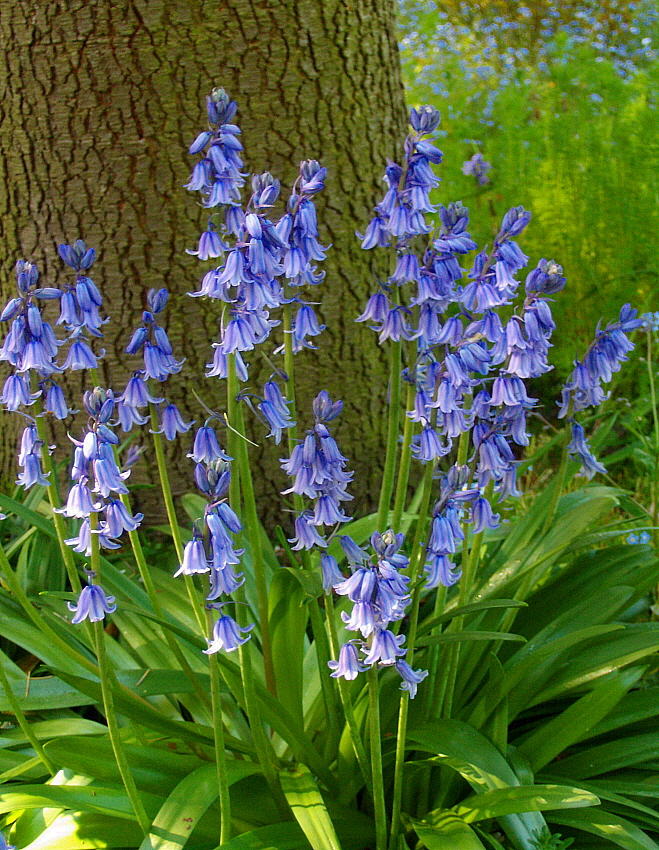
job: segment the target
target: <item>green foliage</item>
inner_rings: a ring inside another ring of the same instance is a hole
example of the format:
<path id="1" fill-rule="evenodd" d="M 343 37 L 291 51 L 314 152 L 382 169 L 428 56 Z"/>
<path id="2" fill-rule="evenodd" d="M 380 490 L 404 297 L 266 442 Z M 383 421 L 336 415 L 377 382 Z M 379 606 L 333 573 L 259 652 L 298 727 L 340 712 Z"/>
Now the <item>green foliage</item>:
<path id="1" fill-rule="evenodd" d="M 532 261 L 550 256 L 563 265 L 569 287 L 557 297 L 554 314 L 561 333 L 553 361 L 565 371 L 584 350 L 599 319 L 613 320 L 622 301 L 629 301 L 642 310 L 654 308 L 654 259 L 659 248 L 656 122 L 657 61 L 649 60 L 623 78 L 614 65 L 586 44 L 576 45 L 564 36 L 547 46 L 541 67 L 529 59 L 504 76 L 494 72 L 479 77 L 470 61 L 469 45 L 457 44 L 450 52 L 435 46 L 436 11 L 430 3 L 417 10 L 413 39 L 403 41 L 403 65 L 409 104 L 431 103 L 442 111 L 444 132 L 440 142 L 446 161 L 435 200 L 444 203 L 460 199 L 473 210 L 473 236 L 480 243 L 490 241 L 505 210 L 513 204 L 522 204 L 535 215 L 521 245 Z M 459 165 L 479 150 L 492 165 L 491 184 L 480 188 L 473 177 L 462 175 Z"/>
<path id="2" fill-rule="evenodd" d="M 659 565 L 648 547 L 611 544 L 606 536 L 620 494 L 612 488 L 589 486 L 563 495 L 555 502 L 556 524 L 545 524 L 552 501 L 552 486 L 510 519 L 507 535 L 486 537 L 482 571 L 471 603 L 465 605 L 452 593 L 440 618 L 423 602 L 420 634 L 446 638 L 421 644 L 414 662 L 427 666 L 439 652 L 439 670 L 446 668 L 454 651 L 459 655 L 451 720 L 442 715 L 441 677 L 411 704 L 403 811 L 408 838 L 427 848 L 567 848 L 573 838 L 586 848 L 589 835 L 602 847 L 651 848 L 659 831 L 655 720 L 659 702 L 645 674 L 659 646 L 659 626 L 630 621 L 628 613 L 659 579 Z M 0 594 L 6 636 L 19 651 L 34 652 L 42 661 L 28 682 L 8 654 L 1 661 L 35 733 L 58 772 L 51 780 L 19 728 L 5 729 L 0 737 L 0 810 L 18 848 L 84 848 L 84 830 L 102 830 L 108 846 L 216 850 L 219 813 L 208 711 L 166 652 L 157 654 L 164 625 L 149 615 L 147 600 L 119 579 L 121 564 L 116 564 L 115 592 L 124 595 L 120 639 L 112 651 L 117 672 L 115 695 L 128 762 L 152 827 L 142 846 L 104 724 L 78 714 L 101 698 L 86 631 L 61 628 L 64 601 L 59 595 L 31 596 L 44 629 L 25 623 L 25 614 L 5 589 Z M 372 827 L 348 726 L 341 732 L 348 745 L 328 741 L 319 678 L 296 660 L 282 674 L 287 699 L 278 703 L 258 682 L 256 691 L 265 722 L 273 729 L 283 791 L 297 823 L 283 821 L 254 757 L 252 737 L 241 713 L 242 687 L 232 658 L 220 657 L 228 772 L 235 836 L 223 848 L 339 848 L 355 850 L 372 846 Z M 312 658 L 316 643 L 299 618 L 306 609 L 301 586 L 284 571 L 270 589 L 271 611 L 284 619 Z M 384 742 L 395 734 L 396 681 L 385 674 L 382 684 Z M 173 595 L 168 606 L 172 629 L 180 636 L 189 634 L 187 600 Z M 207 680 L 193 635 L 180 645 L 205 690 Z M 359 726 L 364 720 L 366 686 L 358 681 L 349 684 Z M 33 515 L 16 503 L 15 530 L 19 540 Z M 393 764 L 385 743 L 384 766 L 387 795 Z M 350 780 L 337 795 L 338 768 Z M 52 642 L 52 633 L 66 643 L 64 657 Z M 22 543 L 28 547 L 45 532 L 38 529 Z M 281 661 L 297 651 L 283 643 Z M 21 547 L 13 547 L 14 566 L 21 560 Z"/>

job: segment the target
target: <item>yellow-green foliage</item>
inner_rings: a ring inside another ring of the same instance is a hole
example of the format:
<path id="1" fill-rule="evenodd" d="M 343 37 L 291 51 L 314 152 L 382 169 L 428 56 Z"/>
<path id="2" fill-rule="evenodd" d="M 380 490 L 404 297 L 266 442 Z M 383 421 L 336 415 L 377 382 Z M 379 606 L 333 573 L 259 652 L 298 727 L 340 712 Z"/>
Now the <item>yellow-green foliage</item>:
<path id="1" fill-rule="evenodd" d="M 642 310 L 657 309 L 656 258 L 658 253 L 657 114 L 652 92 L 657 92 L 657 62 L 649 60 L 623 78 L 611 61 L 603 58 L 587 45 L 575 45 L 559 35 L 545 52 L 541 65 L 529 59 L 528 64 L 504 75 L 493 71 L 480 77 L 469 66 L 468 51 L 434 52 L 430 36 L 427 55 L 422 55 L 419 39 L 403 56 L 410 104 L 428 102 L 441 109 L 443 137 L 438 141 L 446 157 L 436 201 L 462 200 L 472 209 L 472 232 L 480 242 L 490 240 L 502 215 L 508 207 L 522 203 L 535 217 L 520 243 L 534 265 L 540 257 L 550 257 L 564 265 L 569 287 L 558 297 L 555 313 L 560 329 L 555 360 L 564 370 L 587 343 L 599 318 L 614 319 L 621 303 L 629 301 Z M 478 150 L 493 167 L 490 186 L 482 187 L 461 172 L 462 163 Z"/>

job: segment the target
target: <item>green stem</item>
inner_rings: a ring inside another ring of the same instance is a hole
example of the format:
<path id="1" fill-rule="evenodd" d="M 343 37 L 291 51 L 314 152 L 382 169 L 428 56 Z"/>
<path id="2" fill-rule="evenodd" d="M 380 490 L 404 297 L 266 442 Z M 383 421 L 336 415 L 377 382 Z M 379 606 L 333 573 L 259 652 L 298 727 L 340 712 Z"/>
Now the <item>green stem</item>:
<path id="1" fill-rule="evenodd" d="M 422 498 L 410 560 L 410 585 L 413 589 L 407 641 L 407 653 L 405 659 L 411 666 L 413 663 L 419 618 L 419 609 L 422 586 L 420 575 L 423 562 L 423 541 L 425 521 L 429 506 L 432 487 L 434 464 L 428 463 L 424 473 Z M 409 706 L 409 695 L 404 691 L 400 696 L 394 777 L 390 839 L 390 850 L 397 850 L 400 825 L 403 788 L 403 775 L 406 745 L 406 734 Z"/>
<path id="2" fill-rule="evenodd" d="M 144 808 L 126 757 L 119 727 L 117 723 L 112 691 L 112 673 L 105 647 L 105 635 L 102 619 L 94 623 L 94 629 L 101 687 L 105 715 L 110 739 L 117 766 L 137 820 L 145 836 L 149 834 L 151 823 Z"/>
<path id="3" fill-rule="evenodd" d="M 340 676 L 337 680 L 341 702 L 346 720 L 350 733 L 353 748 L 364 782 L 369 793 L 373 798 L 373 788 L 369 763 L 359 727 L 354 712 L 350 695 L 348 682 Z M 333 657 L 338 659 L 340 649 L 336 627 L 335 611 L 332 595 L 327 595 L 325 601 L 325 610 Z"/>
<path id="4" fill-rule="evenodd" d="M 377 517 L 377 530 L 383 532 L 387 527 L 390 504 L 393 490 L 399 431 L 401 393 L 401 373 L 402 345 L 401 341 L 391 342 L 390 355 L 389 402 L 388 424 L 385 462 L 379 499 Z"/>
<path id="5" fill-rule="evenodd" d="M 256 502 L 246 440 L 244 439 L 245 425 L 241 406 L 235 402 L 238 392 L 235 365 L 230 368 L 227 392 L 231 398 L 228 404 L 229 423 L 238 433 L 232 432 L 232 455 L 236 457 L 239 473 L 240 489 L 243 500 L 244 520 L 247 532 L 246 536 L 252 558 L 257 597 L 257 603 L 266 687 L 276 697 L 276 689 L 269 621 L 268 592 L 262 548 L 261 529 L 256 506 Z"/>
<path id="6" fill-rule="evenodd" d="M 51 776 L 55 776 L 57 770 L 45 753 L 42 745 L 33 732 L 27 719 L 16 697 L 9 681 L 3 664 L 0 661 L 0 684 L 5 692 L 12 711 L 21 729 L 37 755 Z"/>
<path id="7" fill-rule="evenodd" d="M 145 558 L 138 531 L 128 531 L 129 539 L 137 567 L 155 615 L 164 622 L 168 618 L 160 602 L 156 588 Z M 199 680 L 190 666 L 177 640 L 170 630 L 163 627 L 162 632 L 169 648 L 176 659 L 181 669 L 189 680 L 200 703 L 208 709 L 212 708 L 208 697 Z M 128 494 L 121 494 L 119 499 L 127 510 L 132 516 L 132 507 Z"/>
<path id="8" fill-rule="evenodd" d="M 157 410 L 154 404 L 150 404 L 150 412 L 152 427 L 152 436 L 160 484 L 169 524 L 177 557 L 180 565 L 183 560 L 184 549 L 175 508 L 164 449 L 162 437 L 157 431 Z M 196 590 L 192 576 L 184 574 L 183 578 L 186 590 L 200 633 L 205 636 L 206 632 L 206 624 L 204 614 Z"/>
<path id="9" fill-rule="evenodd" d="M 465 606 L 470 600 L 477 568 L 480 561 L 480 555 L 484 533 L 482 531 L 472 536 L 471 547 L 469 545 L 469 533 L 465 522 L 464 526 L 465 530 L 464 534 L 462 575 L 459 588 L 459 606 Z M 456 688 L 460 654 L 460 643 L 456 643 L 449 648 L 448 672 L 446 678 L 446 687 L 443 694 L 443 713 L 446 718 L 450 718 L 452 714 Z M 484 498 L 490 501 L 493 493 L 493 481 L 489 481 L 485 490 Z M 458 617 L 453 622 L 457 632 L 463 627 L 464 617 Z"/>
<path id="10" fill-rule="evenodd" d="M 149 834 L 151 822 L 147 815 L 138 792 L 125 752 L 114 706 L 113 691 L 114 674 L 106 650 L 105 641 L 104 620 L 95 621 L 93 626 L 104 710 L 110 739 L 117 766 L 137 820 L 145 836 Z M 90 564 L 96 580 L 100 583 L 100 541 L 98 535 L 94 533 L 98 526 L 98 514 L 92 513 L 90 517 L 91 543 L 91 553 Z"/>
<path id="11" fill-rule="evenodd" d="M 43 454 L 44 464 L 49 480 L 47 488 L 48 499 L 52 509 L 52 516 L 61 554 L 72 590 L 78 595 L 81 591 L 81 583 L 77 571 L 72 551 L 64 542 L 67 536 L 64 520 L 61 514 L 56 511 L 61 505 L 57 484 L 56 471 L 53 459 L 48 450 L 48 435 L 46 429 L 46 424 L 43 416 L 37 413 L 35 419 L 38 436 L 43 445 Z"/>
<path id="12" fill-rule="evenodd" d="M 331 752 L 333 747 L 339 736 L 338 706 L 333 689 L 328 677 L 328 662 L 330 658 L 330 647 L 318 599 L 312 599 L 309 604 L 309 610 L 321 686 L 321 690 L 328 722 L 328 727 L 326 737 L 327 751 Z M 284 350 L 284 367 L 287 375 L 286 396 L 291 403 L 294 418 L 297 422 L 297 414 L 295 379 L 295 357 L 293 349 L 292 324 L 292 303 L 286 303 L 283 310 Z M 298 434 L 297 425 L 287 428 L 287 440 L 289 457 L 298 443 Z M 300 515 L 304 510 L 304 503 L 301 494 L 293 493 L 293 503 L 296 514 Z M 302 568 L 309 572 L 312 568 L 308 550 L 302 550 L 301 554 Z"/>
<path id="13" fill-rule="evenodd" d="M 231 806 L 225 749 L 224 726 L 221 698 L 219 669 L 218 660 L 216 654 L 212 652 L 209 656 L 209 668 L 210 675 L 216 769 L 220 807 L 220 844 L 227 842 L 231 836 Z M 211 627 L 209 611 L 208 621 L 209 619 L 208 629 L 210 634 Z"/>
<path id="14" fill-rule="evenodd" d="M 409 416 L 405 415 L 401 456 L 395 493 L 393 516 L 391 525 L 394 530 L 399 529 L 406 500 L 411 461 L 411 453 L 414 425 Z M 405 411 L 410 411 L 414 407 L 415 388 L 413 384 L 407 383 Z"/>
<path id="15" fill-rule="evenodd" d="M 386 838 L 387 830 L 382 757 L 378 675 L 377 666 L 372 666 L 367 674 L 368 678 L 370 737 L 370 743 L 373 791 L 374 797 L 376 834 L 376 850 L 386 850 Z"/>
<path id="16" fill-rule="evenodd" d="M 245 708 L 257 756 L 265 777 L 281 814 L 287 818 L 290 813 L 278 779 L 273 748 L 266 734 L 256 693 L 250 648 L 250 640 L 239 647 L 240 670 L 245 698 Z M 230 425 L 235 429 L 240 421 L 237 412 L 239 406 L 237 400 L 237 379 L 234 356 L 229 356 L 227 390 L 227 414 Z M 243 475 L 244 467 L 239 464 L 236 474 L 232 474 L 229 493 L 231 506 L 237 511 L 241 501 L 241 490 L 244 486 Z M 241 626 L 247 626 L 249 618 L 249 608 L 246 597 L 244 584 L 234 594 L 236 601 L 236 619 Z M 235 459 L 241 456 L 244 439 L 242 434 L 230 429 L 228 434 L 229 452 Z M 245 470 L 249 476 L 249 469 Z"/>
<path id="17" fill-rule="evenodd" d="M 652 347 L 652 328 L 647 329 L 647 348 L 646 361 L 648 373 L 654 433 L 654 455 L 653 474 L 651 486 L 651 512 L 653 530 L 652 534 L 654 547 L 659 547 L 659 428 L 659 411 L 657 403 Z M 659 588 L 656 595 L 659 600 Z"/>

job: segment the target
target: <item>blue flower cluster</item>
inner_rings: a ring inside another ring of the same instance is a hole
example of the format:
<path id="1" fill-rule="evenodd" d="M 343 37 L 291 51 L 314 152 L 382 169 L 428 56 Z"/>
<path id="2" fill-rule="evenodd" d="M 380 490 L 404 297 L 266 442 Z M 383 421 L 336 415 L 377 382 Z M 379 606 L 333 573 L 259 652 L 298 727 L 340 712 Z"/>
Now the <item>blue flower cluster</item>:
<path id="1" fill-rule="evenodd" d="M 107 320 L 100 316 L 101 296 L 93 281 L 87 274 L 95 259 L 95 252 L 80 239 L 71 245 L 59 245 L 59 255 L 65 264 L 77 272 L 75 283 L 66 284 L 63 288 L 39 286 L 39 272 L 36 265 L 20 259 L 15 268 L 18 295 L 9 300 L 0 315 L 0 321 L 12 322 L 0 351 L 0 359 L 8 362 L 14 369 L 4 383 L 0 401 L 8 411 L 17 411 L 31 406 L 40 398 L 42 411 L 64 421 L 71 413 L 62 389 L 53 377 L 66 371 L 96 368 L 98 358 L 87 340 L 87 335 L 102 337 L 100 328 Z M 20 473 L 16 483 L 27 489 L 35 484 L 48 485 L 48 479 L 42 468 L 43 443 L 38 437 L 34 419 L 28 416 L 31 423 L 23 430 L 19 452 Z M 64 326 L 71 344 L 64 363 L 60 365 L 56 362 L 59 348 L 67 342 L 58 338 L 52 325 L 44 316 L 44 308 L 52 301 L 59 302 L 60 314 L 55 324 Z"/>
<path id="2" fill-rule="evenodd" d="M 221 448 L 214 429 L 209 420 L 197 430 L 192 449 L 188 456 L 195 462 L 194 478 L 197 487 L 207 501 L 202 522 L 195 524 L 191 540 L 185 545 L 182 562 L 174 576 L 208 574 L 210 581 L 209 591 L 206 597 L 207 607 L 221 610 L 230 600 L 216 601 L 223 597 L 230 597 L 244 582 L 244 575 L 235 571 L 244 550 L 236 548 L 234 538 L 242 529 L 240 520 L 228 502 L 228 493 L 231 476 L 231 458 Z M 251 630 L 252 626 L 241 628 L 229 614 L 221 614 L 214 624 L 212 637 L 208 642 L 207 654 L 221 651 L 232 652 L 250 638 L 243 636 Z"/>
<path id="3" fill-rule="evenodd" d="M 242 170 L 240 129 L 230 122 L 236 111 L 236 105 L 222 89 L 215 89 L 208 100 L 208 116 L 211 129 L 200 134 L 190 148 L 191 154 L 201 154 L 201 159 L 195 166 L 187 189 L 201 192 L 206 208 L 224 207 L 222 219 L 217 225 L 211 217 L 195 251 L 189 251 L 201 260 L 221 258 L 221 265 L 204 272 L 199 290 L 189 294 L 195 297 L 206 296 L 227 304 L 212 362 L 208 364 L 207 376 L 227 377 L 228 357 L 234 355 L 238 378 L 245 382 L 249 371 L 243 355 L 265 341 L 281 322 L 271 313 L 286 304 L 296 304 L 289 332 L 294 353 L 315 346 L 314 340 L 326 327 L 319 322 L 312 303 L 298 295 L 302 286 L 320 284 L 325 274 L 315 264 L 324 260 L 326 248 L 319 241 L 314 196 L 324 188 L 326 170 L 315 160 L 303 161 L 283 215 L 275 223 L 270 212 L 280 196 L 280 183 L 268 172 L 253 176 L 251 183 L 252 194 L 244 209 L 241 203 L 241 188 L 246 180 Z M 287 403 L 272 377 L 258 406 L 278 443 L 282 430 L 294 424 L 287 412 Z"/>
<path id="4" fill-rule="evenodd" d="M 160 325 L 157 318 L 165 309 L 169 296 L 168 289 L 149 289 L 147 296 L 147 305 L 149 309 L 143 312 L 141 325 L 135 330 L 129 343 L 125 350 L 128 354 L 136 355 L 142 352 L 144 363 L 144 369 L 134 371 L 117 403 L 117 410 L 122 429 L 126 432 L 130 431 L 134 425 L 143 425 L 150 419 L 140 412 L 152 405 L 157 406 L 159 413 L 159 422 L 151 422 L 154 433 L 163 433 L 167 440 L 174 440 L 179 433 L 187 433 L 194 423 L 185 423 L 177 406 L 161 397 L 151 396 L 148 384 L 149 379 L 162 383 L 166 382 L 170 376 L 181 371 L 183 361 L 174 358 L 173 349 L 165 329 Z"/>
<path id="5" fill-rule="evenodd" d="M 349 680 L 356 678 L 359 673 L 373 667 L 395 667 L 402 679 L 401 688 L 409 692 L 411 699 L 415 696 L 418 684 L 428 675 L 427 671 L 414 669 L 403 659 L 407 651 L 403 646 L 405 636 L 396 634 L 389 628 L 391 624 L 403 619 L 410 596 L 408 592 L 409 578 L 402 573 L 409 563 L 408 559 L 401 551 L 405 536 L 389 530 L 382 534 L 375 532 L 370 538 L 372 553 L 360 547 L 346 534 L 340 541 L 351 570 L 349 578 L 343 577 L 333 556 L 323 555 L 323 572 L 326 585 L 329 578 L 336 593 L 349 599 L 353 606 L 351 612 L 341 612 L 347 630 L 361 633 L 361 638 L 351 639 L 341 647 L 339 659 L 329 662 L 332 678 L 342 677 Z"/>
<path id="6" fill-rule="evenodd" d="M 605 473 L 606 469 L 593 455 L 581 424 L 572 415 L 588 408 L 599 406 L 608 396 L 602 385 L 610 382 L 614 374 L 620 370 L 622 362 L 628 360 L 627 354 L 635 347 L 626 334 L 644 326 L 644 318 L 637 318 L 637 310 L 626 304 L 620 310 L 618 321 L 610 323 L 603 329 L 597 329 L 595 339 L 587 351 L 582 361 L 574 361 L 574 369 L 571 376 L 564 386 L 558 414 L 559 418 L 568 417 L 572 428 L 572 439 L 568 447 L 569 454 L 582 462 L 582 474 L 589 478 L 598 473 Z"/>
<path id="7" fill-rule="evenodd" d="M 503 323 L 498 311 L 514 303 L 520 287 L 516 275 L 529 262 L 516 241 L 531 219 L 530 213 L 518 206 L 507 211 L 490 248 L 476 253 L 464 284 L 461 258 L 478 248 L 470 235 L 468 211 L 460 202 L 439 207 L 440 221 L 435 231 L 422 220 L 426 204 L 413 209 L 417 226 L 397 233 L 391 225 L 392 200 L 379 204 L 361 246 L 389 245 L 396 250 L 397 261 L 394 273 L 369 300 L 358 321 L 370 321 L 380 340 L 415 342 L 416 356 L 402 374 L 415 387 L 415 404 L 407 415 L 417 426 L 411 453 L 423 463 L 434 463 L 451 454 L 455 439 L 469 437 L 473 451 L 468 467 L 452 468 L 442 481 L 441 494 L 435 510 L 426 566 L 430 585 L 454 583 L 460 574 L 450 559 L 463 535 L 461 521 L 470 521 L 478 531 L 496 527 L 498 520 L 483 492 L 490 481 L 500 499 L 517 494 L 514 445 L 528 446 L 527 415 L 538 401 L 528 395 L 524 381 L 550 370 L 547 360 L 554 325 L 548 299 L 566 286 L 560 265 L 544 259 L 527 275 L 522 305 Z M 440 115 L 430 107 L 410 112 L 412 131 L 406 140 L 404 165 L 388 164 L 387 173 L 398 175 L 397 202 L 413 207 L 412 192 L 407 183 L 412 164 L 427 151 L 419 134 L 436 130 Z M 434 147 L 424 166 L 432 174 L 431 164 L 442 159 Z M 437 183 L 424 171 L 426 190 Z M 412 284 L 412 291 L 406 296 L 406 284 Z"/>
<path id="8" fill-rule="evenodd" d="M 92 551 L 92 535 L 96 535 L 100 546 L 107 549 L 119 549 L 118 538 L 126 531 L 133 531 L 138 528 L 143 518 L 141 513 L 131 515 L 119 497 L 129 492 L 125 482 L 131 472 L 119 469 L 115 455 L 119 439 L 111 427 L 116 404 L 113 392 L 98 387 L 84 394 L 83 405 L 89 418 L 82 440 L 71 439 L 75 446 L 70 475 L 73 482 L 64 507 L 58 510 L 66 517 L 81 520 L 77 536 L 64 541 L 75 551 L 89 556 Z M 84 619 L 97 620 L 114 610 L 113 599 L 106 596 L 101 587 L 93 582 L 94 574 L 89 572 L 90 583 L 82 592 L 77 605 L 70 608 L 77 613 L 72 621 L 77 624 Z"/>
<path id="9" fill-rule="evenodd" d="M 313 401 L 314 427 L 307 432 L 305 438 L 295 446 L 290 457 L 281 460 L 282 469 L 294 480 L 292 486 L 283 492 L 284 495 L 295 493 L 313 500 L 313 509 L 304 511 L 295 519 L 295 537 L 291 539 L 294 550 L 310 549 L 316 546 L 325 548 L 328 544 L 317 529 L 323 526 L 331 526 L 348 521 L 349 517 L 344 514 L 341 503 L 354 498 L 345 490 L 354 474 L 345 470 L 347 460 L 341 453 L 326 424 L 334 419 L 341 413 L 343 406 L 341 401 L 333 402 L 326 391 L 321 391 Z"/>

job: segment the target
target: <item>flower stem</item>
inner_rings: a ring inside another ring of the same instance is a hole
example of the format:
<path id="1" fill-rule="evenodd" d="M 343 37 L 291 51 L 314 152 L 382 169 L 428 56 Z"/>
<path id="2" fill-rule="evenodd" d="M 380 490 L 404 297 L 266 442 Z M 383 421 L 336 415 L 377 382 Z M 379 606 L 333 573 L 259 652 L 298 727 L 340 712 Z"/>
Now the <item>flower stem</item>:
<path id="1" fill-rule="evenodd" d="M 393 490 L 399 430 L 401 391 L 401 371 L 402 345 L 401 341 L 393 341 L 390 348 L 389 408 L 385 463 L 384 467 L 377 514 L 377 530 L 384 531 L 387 526 L 391 498 Z"/>
<path id="2" fill-rule="evenodd" d="M 350 732 L 353 749 L 368 792 L 373 798 L 373 788 L 369 763 L 359 727 L 354 712 L 347 681 L 340 676 L 337 680 L 341 702 L 348 727 Z M 325 599 L 325 612 L 330 636 L 331 648 L 334 658 L 338 658 L 340 648 L 336 628 L 335 610 L 332 596 L 328 594 Z"/>
<path id="3" fill-rule="evenodd" d="M 18 725 L 49 773 L 53 776 L 56 774 L 57 770 L 45 753 L 42 745 L 34 733 L 15 695 L 8 678 L 3 664 L 0 661 L 0 683 L 6 695 L 12 711 L 18 723 Z"/>
<path id="4" fill-rule="evenodd" d="M 93 623 L 96 651 L 104 710 L 110 739 L 117 766 L 137 820 L 145 836 L 149 834 L 151 822 L 147 815 L 138 792 L 124 749 L 113 700 L 113 684 L 114 676 L 110 660 L 106 652 L 104 623 L 102 619 Z M 91 569 L 96 578 L 100 580 L 100 541 L 98 535 L 94 533 L 98 527 L 98 515 L 94 513 L 90 514 L 91 545 Z"/>
<path id="5" fill-rule="evenodd" d="M 315 647 L 322 694 L 328 721 L 326 740 L 328 747 L 338 740 L 339 734 L 338 707 L 333 689 L 328 677 L 328 662 L 330 658 L 330 647 L 318 599 L 312 599 L 309 604 L 309 612 Z M 284 304 L 283 313 L 284 347 L 284 366 L 287 377 L 286 390 L 286 397 L 291 402 L 295 421 L 297 422 L 298 412 L 296 402 L 295 373 L 295 358 L 293 349 L 292 326 L 292 302 Z M 298 443 L 297 425 L 293 424 L 287 431 L 287 440 L 289 457 Z M 296 513 L 301 514 L 305 508 L 301 494 L 293 493 L 293 502 Z M 312 569 L 308 550 L 302 550 L 301 554 L 302 568 L 308 571 Z"/>
<path id="6" fill-rule="evenodd" d="M 174 503 L 162 438 L 160 434 L 156 433 L 157 413 L 156 406 L 152 402 L 149 407 L 152 425 L 152 436 L 161 489 L 177 557 L 180 565 L 183 560 L 183 545 Z M 200 604 L 192 576 L 188 575 L 183 575 L 186 591 L 201 634 L 205 636 L 206 632 L 206 623 L 202 608 Z"/>
<path id="7" fill-rule="evenodd" d="M 368 672 L 369 711 L 370 733 L 370 744 L 376 832 L 376 845 L 375 850 L 386 850 L 386 838 L 387 830 L 382 758 L 378 674 L 377 666 L 372 666 Z"/>
<path id="8" fill-rule="evenodd" d="M 256 693 L 250 648 L 250 640 L 239 647 L 240 668 L 245 699 L 245 708 L 258 760 L 277 806 L 284 817 L 288 817 L 290 812 L 278 780 L 273 748 L 266 734 Z M 227 412 L 229 423 L 236 429 L 239 421 L 237 414 L 237 377 L 234 356 L 229 356 L 227 391 Z M 249 608 L 247 603 L 244 584 L 234 594 L 236 601 L 236 619 L 241 626 L 248 626 Z M 229 492 L 231 505 L 236 509 L 240 506 L 241 489 L 243 485 L 243 467 L 239 464 L 237 474 L 232 474 Z M 235 459 L 241 456 L 243 443 L 242 430 L 238 433 L 230 429 L 228 439 L 230 453 Z"/>
<path id="9" fill-rule="evenodd" d="M 37 431 L 43 446 L 44 465 L 49 476 L 49 481 L 47 492 L 52 511 L 52 516 L 60 550 L 72 590 L 78 595 L 81 591 L 81 584 L 71 549 L 64 542 L 67 535 L 63 518 L 56 510 L 62 506 L 58 491 L 55 466 L 52 458 L 48 450 L 48 436 L 44 418 L 38 411 L 35 419 Z"/>
<path id="10" fill-rule="evenodd" d="M 411 461 L 411 453 L 414 424 L 410 417 L 406 415 L 404 425 L 401 457 L 396 486 L 393 516 L 391 525 L 394 530 L 399 529 L 403 511 L 405 506 Z M 406 391 L 406 411 L 411 410 L 414 404 L 415 389 L 413 384 L 408 383 Z"/>
<path id="11" fill-rule="evenodd" d="M 655 550 L 659 545 L 659 418 L 653 361 L 652 342 L 652 328 L 648 327 L 647 332 L 646 362 L 648 374 L 653 424 L 654 444 L 654 458 L 651 488 L 651 516 L 653 528 L 652 535 Z M 659 601 L 659 587 L 656 596 Z"/>
<path id="12" fill-rule="evenodd" d="M 269 622 L 268 593 L 262 548 L 261 532 L 246 441 L 243 436 L 245 432 L 245 425 L 241 407 L 236 401 L 238 393 L 235 359 L 231 358 L 232 362 L 229 371 L 227 387 L 227 411 L 230 424 L 234 430 L 231 434 L 232 454 L 236 459 L 238 469 L 247 540 L 252 558 L 257 597 L 257 604 L 266 688 L 276 697 L 276 689 Z"/>
<path id="13" fill-rule="evenodd" d="M 220 844 L 227 842 L 231 836 L 231 805 L 229 789 L 225 747 L 223 714 L 222 710 L 218 659 L 215 653 L 208 655 L 210 677 L 216 769 L 220 807 Z M 211 632 L 210 611 L 208 617 L 208 631 Z"/>
<path id="14" fill-rule="evenodd" d="M 410 559 L 410 585 L 413 589 L 407 643 L 406 661 L 412 666 L 414 655 L 416 638 L 418 627 L 420 598 L 422 586 L 419 579 L 423 560 L 423 531 L 431 497 L 434 463 L 428 463 L 424 473 L 423 492 Z M 400 825 L 403 785 L 403 774 L 406 744 L 406 734 L 409 706 L 409 694 L 403 691 L 400 698 L 398 723 L 390 837 L 390 850 L 398 850 L 398 836 Z"/>
<path id="15" fill-rule="evenodd" d="M 138 531 L 128 531 L 128 534 L 136 564 L 155 615 L 164 622 L 167 616 L 164 611 L 157 594 L 158 593 L 145 558 Z M 169 629 L 163 627 L 162 631 L 169 648 L 176 659 L 181 669 L 189 680 L 200 703 L 210 710 L 211 703 L 198 678 L 190 666 L 178 642 Z M 120 494 L 120 500 L 129 513 L 133 514 L 130 499 L 127 494 Z"/>

